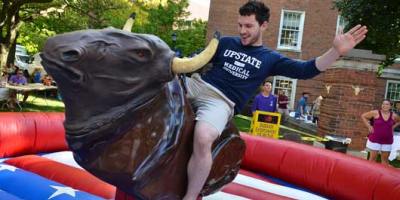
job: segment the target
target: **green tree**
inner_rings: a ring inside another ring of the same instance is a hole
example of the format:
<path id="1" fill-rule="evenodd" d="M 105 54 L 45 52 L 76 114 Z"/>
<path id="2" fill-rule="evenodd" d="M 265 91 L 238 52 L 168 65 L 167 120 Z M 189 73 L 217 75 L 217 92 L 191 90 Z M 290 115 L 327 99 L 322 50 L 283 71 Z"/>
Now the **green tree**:
<path id="1" fill-rule="evenodd" d="M 180 29 L 176 31 L 177 35 L 177 41 L 175 46 L 170 46 L 173 48 L 178 49 L 182 51 L 183 55 L 188 56 L 189 56 L 194 53 L 197 53 L 205 47 L 206 39 L 206 28 L 207 24 L 205 21 L 199 20 L 192 20 L 190 21 L 185 21 L 185 25 L 180 25 L 181 29 Z M 187 28 L 182 28 L 182 27 L 186 27 Z"/>
<path id="2" fill-rule="evenodd" d="M 37 52 L 40 45 L 44 43 L 47 38 L 56 34 L 56 33 L 48 28 L 49 26 L 42 20 L 45 19 L 50 18 L 50 16 L 55 14 L 59 15 L 65 12 L 64 7 L 59 1 L 55 0 L 50 3 L 42 4 L 40 6 L 36 5 L 31 5 L 33 6 L 26 7 L 21 11 L 21 15 L 25 15 L 28 20 L 25 20 L 18 31 L 17 43 L 21 44 L 27 48 L 28 53 L 32 54 Z M 37 26 L 38 23 L 42 26 Z"/>
<path id="3" fill-rule="evenodd" d="M 126 8 L 132 8 L 132 4 L 131 1 L 125 0 L 64 0 L 64 2 L 68 8 L 75 12 L 79 16 L 85 18 L 86 22 L 87 28 L 95 29 L 104 28 L 110 25 L 110 21 L 120 12 Z"/>
<path id="4" fill-rule="evenodd" d="M 395 59 L 399 57 L 400 53 L 400 1 L 396 0 L 386 0 L 382 1 L 370 0 L 337 0 L 333 2 L 348 23 L 348 27 L 352 27 L 357 24 L 362 24 L 367 26 L 368 28 L 367 38 L 359 45 L 359 48 L 368 49 L 376 53 L 385 55 L 386 59 L 381 64 L 379 68 L 378 74 L 382 73 L 383 68 L 393 64 Z"/>
<path id="5" fill-rule="evenodd" d="M 53 0 L 12 0 L 3 0 L 0 4 L 0 69 L 2 69 L 8 61 L 6 60 L 13 60 L 13 58 L 10 59 L 10 50 L 15 49 L 15 46 L 18 35 L 18 31 L 21 26 L 23 21 L 28 21 L 34 18 L 41 7 L 37 7 L 34 5 L 41 3 L 48 3 Z"/>
<path id="6" fill-rule="evenodd" d="M 102 28 L 110 26 L 118 27 L 122 27 L 127 17 L 133 10 L 132 3 L 127 0 L 93 0 L 87 1 L 55 0 L 50 8 L 41 11 L 41 15 L 31 21 L 24 23 L 19 32 L 18 43 L 26 46 L 29 53 L 33 54 L 40 51 L 48 37 L 58 34 L 79 30 L 83 30 L 89 28 Z M 95 6 L 90 5 L 95 3 Z"/>
<path id="7" fill-rule="evenodd" d="M 158 36 L 169 44 L 172 48 L 175 46 L 181 50 L 185 55 L 189 55 L 193 52 L 203 47 L 205 43 L 206 26 L 206 22 L 202 21 L 186 21 L 184 18 L 190 14 L 185 10 L 188 6 L 188 0 L 138 0 L 134 2 L 126 0 L 96 0 L 91 0 L 92 3 L 97 3 L 96 7 L 90 7 L 87 1 L 71 0 L 54 0 L 52 7 L 43 11 L 41 15 L 34 20 L 23 25 L 20 30 L 20 35 L 18 42 L 27 47 L 30 53 L 35 53 L 41 49 L 46 39 L 50 36 L 57 34 L 78 30 L 83 30 L 89 28 L 102 28 L 111 26 L 117 28 L 122 28 L 127 18 L 133 12 L 137 13 L 133 32 L 140 33 L 153 34 Z M 171 36 L 173 32 L 177 33 L 178 38 L 174 46 Z M 91 16 L 96 16 L 94 20 Z"/>
<path id="8" fill-rule="evenodd" d="M 133 30 L 135 32 L 153 34 L 158 36 L 173 48 L 179 49 L 183 54 L 187 56 L 196 51 L 204 47 L 206 34 L 206 22 L 198 20 L 189 21 L 185 19 L 190 13 L 186 11 L 189 4 L 187 0 L 180 0 L 150 1 L 139 0 L 135 3 L 138 7 L 137 12 L 137 18 Z M 171 35 L 176 32 L 177 38 L 175 45 L 171 36 Z"/>

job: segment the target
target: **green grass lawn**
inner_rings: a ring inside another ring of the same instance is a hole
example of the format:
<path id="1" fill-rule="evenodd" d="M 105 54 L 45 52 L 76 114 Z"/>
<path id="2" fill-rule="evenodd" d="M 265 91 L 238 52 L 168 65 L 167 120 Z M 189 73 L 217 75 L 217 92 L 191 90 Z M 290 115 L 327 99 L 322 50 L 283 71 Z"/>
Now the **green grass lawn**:
<path id="1" fill-rule="evenodd" d="M 44 95 L 40 94 L 38 95 L 30 95 L 25 103 L 21 103 L 22 108 L 22 112 L 64 112 L 65 109 L 64 104 L 62 101 L 58 100 L 53 97 L 49 97 L 45 98 Z M 2 108 L 1 111 L 4 112 L 13 111 L 11 110 L 7 108 Z M 21 110 L 17 107 L 14 111 L 18 112 Z M 20 97 L 20 101 L 22 101 Z"/>

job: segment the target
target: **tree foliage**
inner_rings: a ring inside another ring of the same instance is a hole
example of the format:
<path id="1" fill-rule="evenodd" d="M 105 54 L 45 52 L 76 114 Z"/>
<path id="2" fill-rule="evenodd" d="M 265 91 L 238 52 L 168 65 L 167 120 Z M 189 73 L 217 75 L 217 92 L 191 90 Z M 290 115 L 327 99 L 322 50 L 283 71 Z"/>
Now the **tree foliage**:
<path id="1" fill-rule="evenodd" d="M 73 11 L 79 16 L 84 18 L 85 24 L 87 28 L 94 29 L 104 28 L 111 25 L 109 24 L 115 16 L 115 14 L 122 11 L 126 8 L 131 8 L 132 6 L 131 1 L 125 0 L 63 0 L 67 7 Z"/>
<path id="2" fill-rule="evenodd" d="M 368 26 L 368 33 L 366 39 L 360 44 L 360 48 L 372 50 L 375 53 L 386 55 L 386 60 L 382 62 L 378 73 L 381 73 L 384 67 L 388 66 L 393 64 L 395 59 L 400 56 L 400 1 L 396 0 L 384 0 L 380 1 L 372 0 L 337 0 L 334 2 L 342 16 L 348 21 L 348 27 L 352 27 L 357 24 L 362 24 Z"/>
<path id="3" fill-rule="evenodd" d="M 178 0 L 150 1 L 140 0 L 135 3 L 138 5 L 138 16 L 133 29 L 134 32 L 143 33 L 150 33 L 158 36 L 169 44 L 172 49 L 176 49 L 182 52 L 186 56 L 190 56 L 191 54 L 204 47 L 205 43 L 206 29 L 206 22 L 199 20 L 188 21 L 186 18 L 190 13 L 185 10 L 189 6 L 188 0 Z M 177 36 L 176 42 L 172 41 L 172 35 L 174 32 Z"/>
<path id="4" fill-rule="evenodd" d="M 127 0 L 111 0 L 113 1 L 99 0 L 82 1 L 76 0 L 54 0 L 51 4 L 47 4 L 48 8 L 44 10 L 41 10 L 41 15 L 37 17 L 34 21 L 24 23 L 20 30 L 20 35 L 17 42 L 27 47 L 28 52 L 32 54 L 39 51 L 48 37 L 58 34 L 78 30 L 82 30 L 90 28 L 104 28 L 110 26 L 122 26 L 127 17 L 132 10 L 132 4 Z M 90 4 L 96 4 L 93 6 Z"/>
<path id="5" fill-rule="evenodd" d="M 195 20 L 191 21 L 186 21 L 186 27 L 191 27 L 189 28 L 183 28 L 176 31 L 177 35 L 177 39 L 176 46 L 172 46 L 172 48 L 182 51 L 183 55 L 186 56 L 190 56 L 193 54 L 197 54 L 201 50 L 204 48 L 206 40 L 206 29 L 207 23 L 201 20 Z"/>
<path id="6" fill-rule="evenodd" d="M 15 49 L 16 40 L 18 36 L 18 31 L 21 26 L 23 21 L 28 21 L 32 20 L 39 15 L 39 10 L 44 8 L 42 3 L 48 3 L 53 0 L 13 0 L 15 1 L 8 0 L 4 0 L 0 2 L 0 69 L 5 66 L 7 60 L 10 60 L 10 56 L 9 57 L 10 50 Z M 12 56 L 11 60 L 13 60 Z"/>
<path id="7" fill-rule="evenodd" d="M 137 0 L 135 1 L 127 0 L 55 0 L 50 3 L 42 5 L 42 8 L 36 8 L 36 16 L 34 20 L 26 21 L 19 30 L 18 44 L 19 43 L 27 47 L 29 53 L 33 54 L 40 51 L 48 37 L 62 33 L 91 28 L 98 29 L 108 27 L 122 28 L 126 20 L 131 13 L 135 12 L 137 17 L 133 28 L 133 32 L 151 34 L 157 35 L 173 48 L 179 49 L 184 55 L 188 56 L 199 49 L 203 48 L 205 44 L 206 26 L 206 22 L 197 20 L 189 21 L 184 19 L 190 14 L 185 10 L 188 6 L 188 0 Z M 177 35 L 177 41 L 173 42 L 171 36 L 174 31 Z M 23 15 L 30 16 L 26 11 Z"/>

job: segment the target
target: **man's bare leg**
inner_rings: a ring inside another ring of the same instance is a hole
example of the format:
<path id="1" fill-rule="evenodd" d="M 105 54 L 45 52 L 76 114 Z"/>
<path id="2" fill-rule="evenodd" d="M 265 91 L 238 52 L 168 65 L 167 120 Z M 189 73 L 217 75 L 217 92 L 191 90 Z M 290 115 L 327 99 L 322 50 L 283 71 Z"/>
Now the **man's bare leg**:
<path id="1" fill-rule="evenodd" d="M 186 194 L 183 200 L 196 200 L 210 172 L 212 164 L 212 160 L 211 149 L 212 145 L 215 140 L 219 135 L 218 130 L 208 123 L 202 121 L 198 121 L 195 127 L 193 148 L 193 152 L 189 161 L 188 168 L 188 186 Z"/>

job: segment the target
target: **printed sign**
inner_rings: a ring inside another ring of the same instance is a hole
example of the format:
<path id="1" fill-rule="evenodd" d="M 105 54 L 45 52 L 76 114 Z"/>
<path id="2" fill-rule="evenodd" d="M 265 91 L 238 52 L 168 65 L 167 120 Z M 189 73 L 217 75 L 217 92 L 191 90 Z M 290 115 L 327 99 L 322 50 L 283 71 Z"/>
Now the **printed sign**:
<path id="1" fill-rule="evenodd" d="M 267 112 L 263 111 L 258 111 L 258 110 L 253 113 L 253 118 L 251 126 L 251 131 L 252 135 L 263 136 L 278 139 L 279 135 L 279 129 L 281 117 L 280 113 Z"/>

